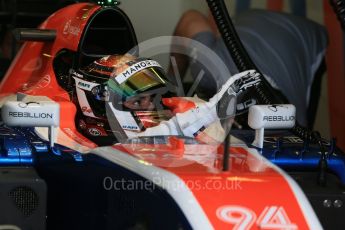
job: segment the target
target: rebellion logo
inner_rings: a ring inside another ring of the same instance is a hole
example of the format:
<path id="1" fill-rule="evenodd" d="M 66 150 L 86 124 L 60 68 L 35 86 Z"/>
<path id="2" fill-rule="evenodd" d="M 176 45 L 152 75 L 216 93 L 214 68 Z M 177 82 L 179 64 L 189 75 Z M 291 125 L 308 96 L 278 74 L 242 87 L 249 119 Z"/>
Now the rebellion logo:
<path id="1" fill-rule="evenodd" d="M 22 112 L 9 112 L 9 117 L 23 118 L 40 119 L 51 119 L 53 118 L 53 114 L 49 113 L 38 113 Z"/>
<path id="2" fill-rule="evenodd" d="M 277 121 L 288 122 L 293 121 L 295 120 L 295 116 L 264 116 L 263 119 L 263 121 Z"/>

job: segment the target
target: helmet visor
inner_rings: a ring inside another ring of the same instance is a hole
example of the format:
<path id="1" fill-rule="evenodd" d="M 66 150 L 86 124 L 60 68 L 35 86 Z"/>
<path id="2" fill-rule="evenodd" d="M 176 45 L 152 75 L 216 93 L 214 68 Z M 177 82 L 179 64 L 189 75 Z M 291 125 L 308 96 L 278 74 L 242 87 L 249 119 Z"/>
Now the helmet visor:
<path id="1" fill-rule="evenodd" d="M 156 90 L 160 90 L 165 89 L 166 91 L 166 87 L 167 81 L 164 72 L 161 67 L 155 66 L 153 67 L 147 68 L 133 74 L 123 79 L 116 77 L 112 77 L 108 82 L 109 90 L 122 96 L 126 98 L 138 95 L 145 92 L 152 92 Z M 122 73 L 122 77 L 124 72 L 125 74 L 128 69 Z"/>

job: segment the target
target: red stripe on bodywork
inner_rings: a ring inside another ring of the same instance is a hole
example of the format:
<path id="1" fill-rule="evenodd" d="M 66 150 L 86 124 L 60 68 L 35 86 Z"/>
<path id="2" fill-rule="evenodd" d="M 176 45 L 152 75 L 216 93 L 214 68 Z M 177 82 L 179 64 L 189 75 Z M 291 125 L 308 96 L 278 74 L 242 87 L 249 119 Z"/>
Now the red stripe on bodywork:
<path id="1" fill-rule="evenodd" d="M 252 212 L 253 224 L 249 229 L 258 229 L 262 227 L 256 220 L 263 217 L 268 207 L 276 207 L 282 209 L 282 213 L 286 213 L 291 225 L 298 226 L 299 229 L 307 229 L 309 228 L 294 192 L 291 189 L 285 178 L 258 155 L 254 155 L 248 152 L 245 148 L 239 147 L 232 147 L 229 163 L 231 169 L 227 172 L 221 171 L 222 159 L 222 154 L 220 154 L 216 147 L 208 145 L 185 145 L 182 155 L 180 152 L 170 154 L 165 151 L 155 151 L 158 145 L 123 145 L 114 147 L 144 161 L 152 163 L 152 164 L 178 176 L 192 192 L 209 219 L 215 229 L 230 229 L 236 225 L 220 219 L 217 215 L 217 211 L 223 207 L 232 206 L 240 207 L 244 209 Z"/>

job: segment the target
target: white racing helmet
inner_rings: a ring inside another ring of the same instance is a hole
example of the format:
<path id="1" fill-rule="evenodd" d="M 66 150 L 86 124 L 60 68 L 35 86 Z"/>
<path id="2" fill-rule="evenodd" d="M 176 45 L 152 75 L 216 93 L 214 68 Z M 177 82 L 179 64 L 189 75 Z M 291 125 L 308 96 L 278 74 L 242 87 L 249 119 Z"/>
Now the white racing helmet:
<path id="1" fill-rule="evenodd" d="M 127 132 L 141 132 L 147 128 L 157 125 L 163 120 L 169 119 L 172 115 L 170 110 L 164 110 L 161 104 L 161 99 L 162 95 L 168 92 L 170 87 L 170 83 L 166 77 L 163 68 L 156 61 L 146 58 L 140 58 L 127 54 L 125 55 L 113 55 L 107 56 L 95 61 L 86 67 L 72 72 L 73 78 L 75 79 L 76 99 L 79 105 L 76 120 L 78 129 L 86 136 L 93 141 L 100 145 L 106 145 L 127 139 Z"/>

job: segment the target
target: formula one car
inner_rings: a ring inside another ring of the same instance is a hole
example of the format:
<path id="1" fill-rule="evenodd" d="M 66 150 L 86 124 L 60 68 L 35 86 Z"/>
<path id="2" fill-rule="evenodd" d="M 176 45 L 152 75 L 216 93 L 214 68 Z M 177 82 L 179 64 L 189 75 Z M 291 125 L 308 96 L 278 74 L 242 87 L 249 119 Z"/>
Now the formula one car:
<path id="1" fill-rule="evenodd" d="M 0 165 L 2 189 L 0 197 L 3 208 L 0 212 L 0 226 L 9 229 L 236 229 L 341 229 L 344 218 L 345 157 L 332 140 L 328 142 L 318 137 L 317 142 L 304 139 L 288 131 L 269 131 L 263 136 L 264 127 L 282 127 L 281 122 L 295 120 L 280 115 L 279 110 L 287 106 L 268 105 L 253 106 L 249 114 L 250 126 L 257 130 L 231 130 L 231 141 L 224 144 L 206 143 L 193 138 L 173 135 L 136 137 L 114 144 L 108 144 L 107 124 L 96 116 L 96 110 L 89 111 L 75 101 L 75 85 L 98 96 L 100 91 L 91 90 L 99 86 L 94 82 L 92 86 L 73 71 L 107 55 L 124 54 L 138 44 L 129 18 L 117 7 L 104 7 L 89 3 L 78 3 L 64 8 L 53 14 L 36 29 L 17 31 L 18 39 L 26 41 L 13 62 L 0 86 L 2 112 Z M 82 120 L 77 114 L 92 113 L 95 117 Z M 82 135 L 89 131 L 89 136 Z"/>

